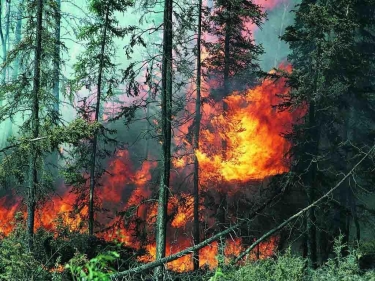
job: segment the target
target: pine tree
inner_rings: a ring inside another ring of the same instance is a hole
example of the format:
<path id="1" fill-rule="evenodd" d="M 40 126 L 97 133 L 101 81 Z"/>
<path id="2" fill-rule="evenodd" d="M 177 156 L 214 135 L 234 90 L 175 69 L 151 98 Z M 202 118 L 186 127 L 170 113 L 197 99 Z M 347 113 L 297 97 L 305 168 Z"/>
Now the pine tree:
<path id="1" fill-rule="evenodd" d="M 254 83 L 260 70 L 258 62 L 259 57 L 263 52 L 262 46 L 255 44 L 250 26 L 252 23 L 260 27 L 266 15 L 262 12 L 261 7 L 248 0 L 220 0 L 215 3 L 213 11 L 204 24 L 204 28 L 207 33 L 213 37 L 213 42 L 208 41 L 202 42 L 208 53 L 208 58 L 203 62 L 208 76 L 219 81 L 221 86 L 219 90 L 220 94 L 216 99 L 224 98 L 233 90 L 248 86 Z M 226 105 L 223 105 L 225 111 Z"/>
<path id="2" fill-rule="evenodd" d="M 53 177 L 50 172 L 45 161 L 47 155 L 56 150 L 61 143 L 77 143 L 77 139 L 92 135 L 92 128 L 97 128 L 96 124 L 90 125 L 79 119 L 63 126 L 55 126 L 64 122 L 54 112 L 53 81 L 50 74 L 53 68 L 54 48 L 54 34 L 55 26 L 50 16 L 55 13 L 56 6 L 51 3 L 45 3 L 41 0 L 27 1 L 22 9 L 25 20 L 25 27 L 20 35 L 20 20 L 17 29 L 16 39 L 20 41 L 9 52 L 5 62 L 2 66 L 2 70 L 13 64 L 19 66 L 17 70 L 0 88 L 0 96 L 4 98 L 4 103 L 0 108 L 0 123 L 10 119 L 16 120 L 19 128 L 17 135 L 10 138 L 10 145 L 6 155 L 1 159 L 0 170 L 0 186 L 11 186 L 16 189 L 19 194 L 24 194 L 26 198 L 27 212 L 27 219 L 28 249 L 32 251 L 33 247 L 35 220 L 35 213 L 40 199 L 45 198 L 53 189 Z"/>
<path id="3" fill-rule="evenodd" d="M 133 5 L 133 1 L 125 0 L 112 0 L 102 1 L 94 0 L 90 2 L 90 10 L 95 19 L 94 23 L 83 27 L 80 32 L 78 38 L 87 42 L 85 52 L 78 57 L 78 61 L 75 65 L 75 70 L 74 89 L 80 89 L 84 86 L 90 89 L 92 85 L 96 85 L 96 102 L 93 108 L 94 114 L 93 121 L 100 122 L 100 112 L 103 101 L 104 101 L 113 95 L 120 82 L 119 77 L 116 71 L 116 65 L 113 60 L 115 53 L 114 38 L 122 38 L 129 32 L 129 28 L 118 27 L 118 20 L 115 14 L 118 12 L 123 12 L 129 7 Z M 97 165 L 98 142 L 99 132 L 97 132 L 92 140 L 91 155 L 90 163 L 89 204 L 88 216 L 89 234 L 93 236 L 94 230 L 94 214 L 95 210 L 94 193 L 98 174 L 96 169 Z M 108 90 L 104 93 L 104 87 Z"/>

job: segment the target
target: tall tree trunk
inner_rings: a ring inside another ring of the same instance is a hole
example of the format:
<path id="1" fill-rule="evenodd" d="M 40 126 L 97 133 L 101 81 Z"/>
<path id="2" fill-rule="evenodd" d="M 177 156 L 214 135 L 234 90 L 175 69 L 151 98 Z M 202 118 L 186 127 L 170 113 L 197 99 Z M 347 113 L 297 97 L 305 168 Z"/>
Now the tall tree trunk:
<path id="1" fill-rule="evenodd" d="M 2 9 L 3 1 L 1 2 L 0 11 L 0 36 L 2 45 L 3 59 L 3 64 L 6 60 L 6 58 L 10 45 L 9 47 L 10 42 L 9 38 L 10 24 L 11 2 L 11 0 L 8 0 L 4 2 L 6 2 L 5 23 L 5 33 L 4 35 L 3 28 L 1 19 L 2 15 Z M 7 120 L 4 125 L 7 130 L 7 132 L 2 135 L 3 140 L 1 142 L 5 142 L 7 138 L 10 134 L 9 132 L 9 128 L 12 128 L 12 124 L 11 120 Z M 2 83 L 6 83 L 7 76 L 9 69 L 8 67 L 5 67 L 2 72 Z M 1 106 L 2 102 L 0 99 L 0 104 Z"/>
<path id="2" fill-rule="evenodd" d="M 146 131 L 147 133 L 149 132 L 151 128 L 151 124 L 149 120 L 150 118 L 150 104 L 149 102 L 152 96 L 152 89 L 153 88 L 149 87 L 148 91 L 146 107 L 146 117 L 147 127 Z M 145 160 L 148 160 L 149 150 L 149 138 L 147 137 L 145 141 L 146 142 L 145 147 Z M 150 70 L 151 68 L 150 75 L 151 76 L 150 81 L 154 80 L 153 79 L 153 65 L 154 63 L 152 59 Z"/>
<path id="3" fill-rule="evenodd" d="M 316 224 L 315 207 L 311 207 L 307 212 L 307 219 L 306 223 L 307 229 L 307 252 L 308 264 L 309 268 L 315 268 L 317 263 L 317 256 L 316 233 Z M 310 152 L 313 156 L 317 157 L 319 149 L 320 133 L 319 127 L 316 121 L 316 108 L 315 102 L 311 101 L 309 107 L 309 118 L 310 138 L 311 145 L 310 146 Z M 317 162 L 311 157 L 311 167 L 308 174 L 307 191 L 308 205 L 315 201 L 316 195 L 317 181 L 316 183 Z"/>
<path id="4" fill-rule="evenodd" d="M 23 6 L 24 0 L 20 0 L 19 3 L 16 19 L 17 19 L 15 33 L 15 45 L 18 45 L 21 40 L 22 28 L 22 24 Z M 12 77 L 13 80 L 17 78 L 18 76 L 20 65 L 20 58 L 21 57 L 17 56 L 14 62 Z"/>
<path id="5" fill-rule="evenodd" d="M 198 5 L 198 25 L 197 48 L 197 82 L 195 110 L 194 131 L 194 142 L 193 144 L 194 152 L 199 149 L 199 139 L 201 116 L 201 37 L 202 15 L 202 0 L 199 0 Z M 200 241 L 200 232 L 199 209 L 199 164 L 198 159 L 195 155 L 194 162 L 194 188 L 193 192 L 194 200 L 194 229 L 193 231 L 194 245 L 197 245 Z M 194 270 L 199 270 L 199 252 L 198 250 L 194 252 L 193 259 L 193 264 Z"/>
<path id="6" fill-rule="evenodd" d="M 0 9 L 0 36 L 2 47 L 2 55 L 3 57 L 2 62 L 5 63 L 6 59 L 7 50 L 6 43 L 7 45 L 5 34 L 4 36 L 2 17 L 3 5 L 3 1 L 1 0 Z M 6 78 L 6 68 L 3 68 L 2 73 L 2 78 L 1 83 L 4 84 L 5 84 Z"/>
<path id="7" fill-rule="evenodd" d="M 228 21 L 226 24 L 224 48 L 224 70 L 223 77 L 224 89 L 223 98 L 224 100 L 229 94 L 229 87 L 230 57 L 230 42 L 231 34 L 230 19 L 231 7 L 229 3 L 227 10 L 228 16 Z M 227 143 L 226 139 L 222 139 L 222 149 L 223 161 L 225 161 L 227 157 Z M 226 117 L 228 109 L 228 104 L 223 100 L 223 112 L 224 118 Z"/>
<path id="8" fill-rule="evenodd" d="M 340 211 L 340 232 L 344 235 L 343 242 L 345 246 L 343 249 L 343 255 L 348 255 L 348 245 L 350 233 L 350 229 L 351 219 L 353 219 L 356 229 L 356 239 L 358 243 L 360 239 L 360 227 L 356 207 L 355 197 L 351 188 L 349 179 L 347 179 L 344 184 L 344 185 L 340 190 L 340 203 L 342 207 Z M 355 109 L 354 111 L 353 105 L 355 101 L 351 94 L 348 94 L 347 100 L 348 108 L 342 108 L 342 115 L 345 120 L 343 131 L 343 141 L 346 142 L 348 147 L 351 144 L 355 135 L 354 131 L 356 122 Z M 345 173 L 350 169 L 351 159 L 353 159 L 353 154 L 350 149 L 345 151 Z M 346 211 L 350 209 L 350 212 Z"/>
<path id="9" fill-rule="evenodd" d="M 56 6 L 54 11 L 55 17 L 55 30 L 53 62 L 53 69 L 52 73 L 53 77 L 53 94 L 54 100 L 52 112 L 53 123 L 57 125 L 58 124 L 59 116 L 60 96 L 59 98 L 60 90 L 60 61 L 61 59 L 60 54 L 61 34 L 60 36 L 61 26 L 61 0 L 56 0 Z M 48 160 L 49 164 L 52 164 L 52 172 L 57 175 L 58 171 L 58 158 L 59 154 L 57 148 L 49 155 Z"/>
<path id="10" fill-rule="evenodd" d="M 6 49 L 5 50 L 6 55 L 7 53 L 10 48 L 10 42 L 9 38 L 10 28 L 10 24 L 11 6 L 11 0 L 6 0 L 6 17 L 5 34 L 5 42 L 7 45 Z M 6 68 L 5 71 L 5 78 L 6 80 L 8 75 L 9 69 L 9 68 Z M 8 78 L 9 80 L 9 77 Z"/>
<path id="11" fill-rule="evenodd" d="M 32 109 L 31 123 L 32 135 L 34 139 L 39 137 L 39 129 L 40 125 L 39 114 L 39 103 L 40 81 L 41 65 L 42 43 L 42 27 L 43 5 L 43 0 L 37 0 L 37 9 L 36 16 L 37 20 L 36 25 L 36 37 L 35 48 L 34 69 L 33 86 Z M 38 184 L 38 153 L 34 143 L 31 143 L 31 152 L 29 170 L 29 189 L 27 207 L 27 221 L 28 243 L 29 251 L 33 251 L 34 222 L 35 214 L 36 199 L 35 197 Z"/>
<path id="12" fill-rule="evenodd" d="M 57 8 L 56 6 L 55 17 L 56 23 L 55 30 L 55 44 L 53 62 L 53 95 L 55 99 L 54 108 L 54 114 L 57 118 L 59 111 L 59 90 L 60 82 L 59 78 L 60 70 L 60 41 L 61 19 L 61 0 L 56 0 Z"/>
<path id="13" fill-rule="evenodd" d="M 21 40 L 22 25 L 23 5 L 24 0 L 21 0 L 17 3 L 19 3 L 17 10 L 16 18 L 15 37 L 14 46 L 17 46 Z M 14 80 L 18 77 L 19 70 L 20 66 L 20 58 L 21 57 L 17 56 L 14 61 L 13 70 L 12 69 L 11 79 Z M 13 132 L 13 124 L 11 119 L 9 119 L 7 126 L 6 124 L 7 130 L 6 136 L 12 136 Z"/>
<path id="14" fill-rule="evenodd" d="M 94 235 L 94 201 L 95 179 L 95 173 L 97 149 L 98 137 L 98 132 L 95 132 L 92 144 L 92 152 L 90 166 L 91 164 L 90 171 L 90 179 L 89 202 L 89 235 Z M 106 11 L 104 26 L 103 34 L 103 38 L 101 44 L 101 51 L 100 56 L 98 76 L 97 85 L 97 98 L 95 112 L 95 122 L 98 122 L 99 118 L 101 99 L 101 94 L 102 80 L 104 60 L 104 55 L 106 42 L 107 32 L 109 17 L 109 4 Z"/>
<path id="15" fill-rule="evenodd" d="M 279 37 L 277 46 L 277 50 L 274 55 L 274 67 L 275 69 L 278 65 L 279 63 L 279 57 L 281 46 L 281 37 L 283 34 L 285 29 L 284 28 L 284 23 L 287 12 L 289 7 L 289 3 L 284 3 L 283 6 L 283 14 L 281 20 L 281 22 L 279 30 Z"/>
<path id="16" fill-rule="evenodd" d="M 227 20 L 225 28 L 224 49 L 224 66 L 223 81 L 224 85 L 223 100 L 223 115 L 226 119 L 228 109 L 228 105 L 224 99 L 229 95 L 230 89 L 229 85 L 230 65 L 230 52 L 231 26 L 231 4 L 229 1 L 227 8 Z M 219 227 L 220 231 L 223 231 L 225 227 L 226 213 L 226 208 L 227 202 L 226 195 L 224 191 L 219 191 L 219 202 L 218 219 Z M 225 239 L 220 239 L 218 248 L 219 256 L 219 266 L 223 267 L 224 263 L 225 247 Z M 222 141 L 222 161 L 226 161 L 228 156 L 227 153 L 227 142 L 226 135 Z"/>
<path id="17" fill-rule="evenodd" d="M 162 128 L 162 150 L 161 165 L 162 165 L 158 204 L 158 210 L 156 226 L 156 258 L 157 260 L 165 257 L 166 247 L 167 214 L 167 209 L 169 193 L 169 188 L 171 157 L 171 125 L 172 93 L 172 39 L 172 18 L 173 0 L 165 0 L 164 13 L 163 51 L 162 66 L 162 96 L 161 100 L 162 118 L 161 122 Z M 163 280 L 163 266 L 155 267 L 155 279 L 159 281 Z"/>

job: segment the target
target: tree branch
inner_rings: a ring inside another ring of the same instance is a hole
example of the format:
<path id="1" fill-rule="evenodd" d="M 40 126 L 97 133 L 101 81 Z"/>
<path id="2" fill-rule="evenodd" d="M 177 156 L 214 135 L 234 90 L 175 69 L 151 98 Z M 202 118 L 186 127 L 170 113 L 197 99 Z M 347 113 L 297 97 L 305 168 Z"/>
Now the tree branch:
<path id="1" fill-rule="evenodd" d="M 3 148 L 1 150 L 0 148 L 0 153 L 4 152 L 9 149 L 16 147 L 22 144 L 21 142 L 17 143 Z M 26 140 L 24 141 L 29 142 L 34 142 L 46 139 L 48 137 L 46 136 L 42 137 L 40 137 L 32 139 Z"/>

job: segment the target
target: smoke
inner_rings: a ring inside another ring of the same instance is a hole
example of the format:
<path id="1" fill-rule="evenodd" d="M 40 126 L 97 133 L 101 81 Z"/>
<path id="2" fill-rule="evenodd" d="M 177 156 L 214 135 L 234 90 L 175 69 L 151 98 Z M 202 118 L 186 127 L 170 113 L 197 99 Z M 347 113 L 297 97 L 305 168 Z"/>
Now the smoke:
<path id="1" fill-rule="evenodd" d="M 268 19 L 262 26 L 262 28 L 255 30 L 254 35 L 255 39 L 258 44 L 262 44 L 265 52 L 261 58 L 260 66 L 264 71 L 268 71 L 273 68 L 276 67 L 285 60 L 289 53 L 289 49 L 286 43 L 280 40 L 280 36 L 284 33 L 286 27 L 292 24 L 294 19 L 294 14 L 292 11 L 296 5 L 300 3 L 300 0 L 274 0 L 272 1 L 258 0 L 259 4 L 263 5 L 267 8 Z M 276 5 L 274 7 L 270 4 Z"/>

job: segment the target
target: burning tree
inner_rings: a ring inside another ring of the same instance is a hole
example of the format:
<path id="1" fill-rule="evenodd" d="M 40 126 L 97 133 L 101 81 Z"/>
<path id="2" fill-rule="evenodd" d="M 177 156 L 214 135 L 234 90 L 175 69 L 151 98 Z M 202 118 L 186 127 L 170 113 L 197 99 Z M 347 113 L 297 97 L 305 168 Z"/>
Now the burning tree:
<path id="1" fill-rule="evenodd" d="M 1 159 L 1 180 L 2 186 L 12 186 L 22 194 L 27 190 L 27 218 L 28 248 L 32 251 L 35 223 L 35 215 L 37 203 L 53 189 L 53 177 L 49 168 L 49 163 L 46 157 L 58 149 L 59 143 L 74 143 L 84 135 L 90 135 L 93 128 L 97 129 L 96 125 L 85 125 L 79 119 L 66 126 L 55 110 L 56 98 L 53 94 L 53 86 L 55 77 L 51 79 L 48 71 L 53 69 L 52 63 L 56 54 L 53 48 L 62 42 L 56 42 L 55 31 L 56 26 L 54 21 L 50 21 L 51 14 L 59 13 L 58 7 L 51 3 L 46 4 L 42 1 L 32 1 L 24 4 L 24 10 L 27 21 L 22 37 L 9 53 L 2 67 L 7 67 L 14 62 L 18 68 L 11 79 L 1 86 L 1 96 L 4 103 L 0 108 L 0 120 L 2 121 L 8 118 L 13 121 L 19 126 L 18 137 L 9 138 L 10 145 L 1 152 L 12 152 Z M 26 167 L 27 173 L 24 168 L 19 167 Z"/>

